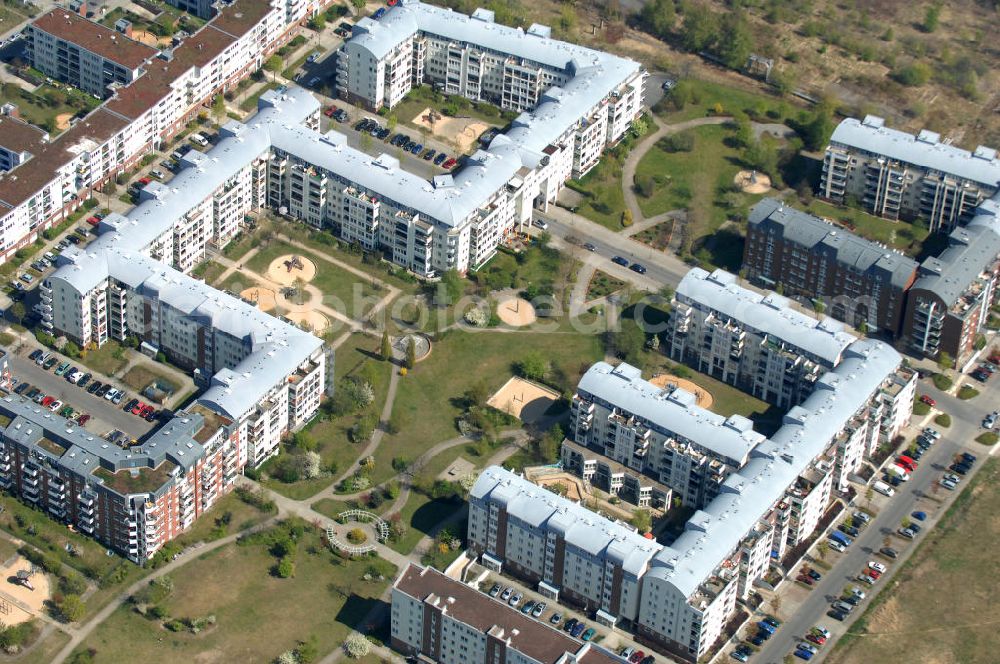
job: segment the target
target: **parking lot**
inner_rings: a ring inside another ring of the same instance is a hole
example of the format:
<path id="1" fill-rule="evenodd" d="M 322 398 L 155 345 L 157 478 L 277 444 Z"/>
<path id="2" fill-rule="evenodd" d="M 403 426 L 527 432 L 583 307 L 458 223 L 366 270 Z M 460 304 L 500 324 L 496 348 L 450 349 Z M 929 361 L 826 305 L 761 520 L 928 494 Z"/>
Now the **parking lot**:
<path id="1" fill-rule="evenodd" d="M 65 376 L 57 376 L 54 370 L 63 363 L 68 362 L 84 371 L 89 370 L 56 353 L 57 363 L 48 371 L 27 357 L 34 348 L 25 348 L 20 352 L 11 354 L 9 359 L 12 376 L 20 382 L 25 382 L 45 395 L 63 403 L 57 412 L 68 406 L 73 408 L 75 420 L 83 413 L 91 416 L 83 426 L 88 430 L 102 435 L 114 429 L 121 430 L 133 438 L 140 438 L 152 429 L 156 423 L 147 421 L 122 409 L 125 404 L 136 396 L 115 382 L 117 388 L 126 392 L 118 405 L 87 391 L 94 380 L 107 384 L 109 379 L 96 374 L 84 388 L 73 384 Z M 22 391 L 23 397 L 32 392 L 29 388 Z"/>

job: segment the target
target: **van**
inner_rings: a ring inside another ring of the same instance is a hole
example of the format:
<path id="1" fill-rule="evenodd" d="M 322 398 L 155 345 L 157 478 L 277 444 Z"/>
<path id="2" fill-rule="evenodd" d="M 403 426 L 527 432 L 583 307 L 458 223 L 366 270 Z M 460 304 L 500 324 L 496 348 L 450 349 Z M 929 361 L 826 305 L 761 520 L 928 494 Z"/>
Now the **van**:
<path id="1" fill-rule="evenodd" d="M 839 531 L 835 530 L 828 535 L 829 539 L 837 542 L 846 547 L 852 543 L 852 540 L 843 533 Z"/>
<path id="2" fill-rule="evenodd" d="M 873 490 L 885 496 L 890 497 L 894 496 L 894 489 L 887 484 L 881 481 L 876 481 L 872 486 Z"/>
<path id="3" fill-rule="evenodd" d="M 897 477 L 904 482 L 910 480 L 910 476 L 905 468 L 897 464 L 892 464 L 886 467 L 887 472 Z"/>
<path id="4" fill-rule="evenodd" d="M 200 146 L 204 147 L 208 145 L 207 139 L 201 134 L 196 132 L 189 137 L 191 141 Z"/>

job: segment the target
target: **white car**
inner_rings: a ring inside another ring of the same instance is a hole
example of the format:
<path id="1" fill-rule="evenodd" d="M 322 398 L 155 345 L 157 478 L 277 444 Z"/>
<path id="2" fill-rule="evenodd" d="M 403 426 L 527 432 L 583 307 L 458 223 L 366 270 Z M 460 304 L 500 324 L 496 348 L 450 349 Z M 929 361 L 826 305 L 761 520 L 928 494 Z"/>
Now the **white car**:
<path id="1" fill-rule="evenodd" d="M 113 401 L 114 398 L 119 394 L 118 390 L 113 388 L 106 393 L 104 398 L 109 401 Z"/>
<path id="2" fill-rule="evenodd" d="M 827 540 L 829 547 L 833 550 L 842 553 L 846 551 L 846 547 L 834 540 L 830 539 L 831 540 Z"/>
<path id="3" fill-rule="evenodd" d="M 871 561 L 868 563 L 868 567 L 875 570 L 881 574 L 883 574 L 887 571 L 887 567 L 883 564 L 876 561 Z"/>
<path id="4" fill-rule="evenodd" d="M 955 490 L 958 484 L 948 479 L 942 478 L 939 482 L 941 486 L 949 490 Z"/>

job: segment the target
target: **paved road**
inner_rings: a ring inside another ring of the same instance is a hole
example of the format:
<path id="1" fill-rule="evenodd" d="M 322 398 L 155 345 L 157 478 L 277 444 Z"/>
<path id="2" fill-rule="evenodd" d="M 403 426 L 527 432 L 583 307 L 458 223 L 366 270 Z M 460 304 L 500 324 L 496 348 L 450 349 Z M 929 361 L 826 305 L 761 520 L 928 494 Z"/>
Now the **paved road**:
<path id="1" fill-rule="evenodd" d="M 813 625 L 822 624 L 836 634 L 842 633 L 864 610 L 870 598 L 859 606 L 845 623 L 840 624 L 825 615 L 831 602 L 839 597 L 844 587 L 850 584 L 883 545 L 884 538 L 894 532 L 916 507 L 922 496 L 933 495 L 945 503 L 932 511 L 923 505 L 919 508 L 928 512 L 928 518 L 916 540 L 923 538 L 960 492 L 941 489 L 935 494 L 930 493 L 931 485 L 938 480 L 956 452 L 965 449 L 980 457 L 975 469 L 980 468 L 989 450 L 973 441 L 981 431 L 979 424 L 985 411 L 994 409 L 1000 399 L 1000 389 L 996 383 L 987 387 L 978 398 L 968 401 L 962 401 L 936 390 L 926 381 L 922 380 L 917 392 L 930 394 L 938 401 L 938 409 L 951 414 L 953 426 L 942 431 L 943 437 L 921 460 L 918 470 L 912 474 L 912 479 L 898 488 L 892 499 L 876 498 L 875 504 L 883 505 L 876 517 L 844 554 L 830 553 L 827 560 L 836 562 L 833 567 L 813 589 L 806 600 L 799 606 L 752 661 L 780 664 Z M 916 547 L 901 537 L 893 536 L 891 546 L 901 552 L 901 558 L 889 564 L 889 570 L 873 589 L 877 592 L 886 588 L 895 571 Z M 828 653 L 832 647 L 829 643 L 822 651 Z M 864 504 L 864 498 L 858 498 L 858 504 Z M 961 484 L 968 483 L 971 474 Z"/>

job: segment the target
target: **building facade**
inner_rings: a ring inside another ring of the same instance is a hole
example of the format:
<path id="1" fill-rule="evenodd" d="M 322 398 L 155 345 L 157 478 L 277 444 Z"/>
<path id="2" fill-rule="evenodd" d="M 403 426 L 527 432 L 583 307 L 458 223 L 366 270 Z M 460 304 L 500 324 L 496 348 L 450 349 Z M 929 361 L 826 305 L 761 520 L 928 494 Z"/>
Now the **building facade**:
<path id="1" fill-rule="evenodd" d="M 742 266 L 749 280 L 767 288 L 783 287 L 783 294 L 821 300 L 826 306 L 826 313 L 855 327 L 883 331 L 894 337 L 899 334 L 904 313 L 906 292 L 917 278 L 918 263 L 898 252 L 862 238 L 815 216 L 787 207 L 777 199 L 768 198 L 759 202 L 750 212 Z"/>
<path id="2" fill-rule="evenodd" d="M 442 664 L 616 664 L 624 660 L 591 642 L 580 642 L 562 631 L 524 615 L 515 609 L 433 569 L 410 564 L 393 584 L 391 600 L 391 644 L 394 650 L 410 656 L 420 656 Z"/>
<path id="3" fill-rule="evenodd" d="M 941 140 L 940 134 L 926 130 L 914 135 L 886 127 L 883 118 L 867 115 L 862 121 L 852 118 L 844 119 L 833 132 L 825 154 L 819 194 L 833 202 L 857 201 L 871 213 L 893 219 L 924 220 L 932 231 L 950 232 L 960 224 L 970 221 L 980 203 L 997 193 L 1000 182 L 1000 162 L 994 149 L 981 146 L 970 153 Z"/>
<path id="4" fill-rule="evenodd" d="M 773 293 L 764 295 L 740 286 L 736 276 L 721 270 L 710 273 L 698 267 L 688 272 L 677 287 L 664 340 L 667 355 L 717 379 L 738 387 L 764 401 L 786 409 L 798 404 L 811 393 L 819 376 L 838 365 L 847 347 L 857 339 L 840 323 L 830 318 L 819 320 L 794 309 L 788 299 Z"/>
<path id="5" fill-rule="evenodd" d="M 31 66 L 51 77 L 102 98 L 109 96 L 113 86 L 129 85 L 143 74 L 149 61 L 159 55 L 159 51 L 141 42 L 136 41 L 119 32 L 87 19 L 69 10 L 56 8 L 31 23 L 25 31 L 26 54 Z"/>

